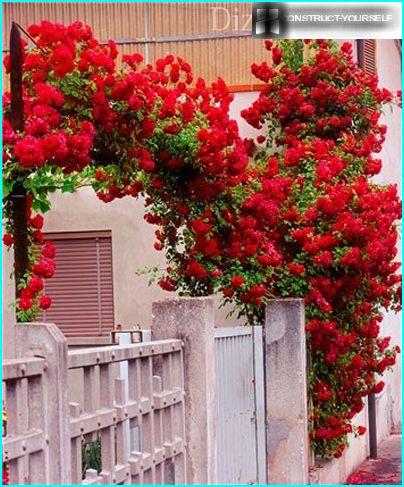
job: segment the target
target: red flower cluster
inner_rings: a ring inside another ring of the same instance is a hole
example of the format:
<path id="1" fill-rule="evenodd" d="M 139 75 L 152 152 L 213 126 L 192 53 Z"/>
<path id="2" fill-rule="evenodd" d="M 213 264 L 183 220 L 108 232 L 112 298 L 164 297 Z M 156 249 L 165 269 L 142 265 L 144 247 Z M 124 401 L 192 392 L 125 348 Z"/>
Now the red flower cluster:
<path id="1" fill-rule="evenodd" d="M 302 63 L 299 41 L 265 42 L 271 61 L 252 65 L 252 72 L 268 85 L 242 116 L 255 128 L 270 127 L 266 135 L 255 138 L 259 144 L 266 142 L 266 147 L 255 147 L 253 140 L 240 140 L 237 124 L 228 117 L 232 96 L 221 78 L 209 88 L 201 78 L 194 82 L 190 66 L 181 58 L 170 55 L 144 67 L 140 54 L 123 55 L 123 67 L 115 68 L 117 53 L 115 42 L 102 47 L 93 37 L 90 29 L 77 22 L 68 27 L 44 22 L 29 29 L 42 50 L 24 51 L 25 130 L 17 134 L 10 125 L 9 95 L 4 96 L 4 169 L 7 179 L 25 181 L 27 175 L 41 178 L 43 168 L 56 175 L 73 173 L 76 183 L 87 177 L 101 200 L 107 202 L 129 195 L 145 194 L 146 222 L 157 225 L 155 249 L 165 250 L 169 266 L 158 284 L 166 291 L 180 290 L 190 295 L 207 295 L 221 290 L 225 302 L 234 303 L 250 323 L 263 323 L 264 305 L 271 296 L 300 297 L 306 300 L 307 330 L 312 352 L 310 390 L 313 400 L 311 438 L 317 454 L 341 456 L 348 433 L 363 434 L 365 429 L 352 426 L 351 419 L 363 408 L 363 397 L 384 387 L 374 377 L 393 365 L 398 348 L 389 348 L 389 339 L 378 337 L 382 308 L 398 309 L 399 287 L 396 220 L 402 216 L 396 186 L 379 186 L 369 178 L 381 170 L 381 161 L 372 155 L 381 150 L 387 128 L 379 123 L 382 104 L 395 99 L 389 91 L 378 88 L 376 77 L 367 74 L 352 62 L 350 45 L 343 45 L 341 51 L 331 41 L 304 41 L 312 53 L 310 63 Z M 42 296 L 43 280 L 54 273 L 54 248 L 47 242 L 37 263 L 33 262 L 18 305 L 23 312 L 50 307 L 50 297 Z M 31 243 L 42 244 L 41 217 L 28 215 Z M 3 239 L 7 246 L 14 244 L 11 225 Z"/>
<path id="2" fill-rule="evenodd" d="M 2 485 L 9 485 L 10 481 L 8 466 L 7 464 L 3 462 L 2 479 Z"/>
<path id="3" fill-rule="evenodd" d="M 44 280 L 52 277 L 55 271 L 55 266 L 54 259 L 56 252 L 55 246 L 48 240 L 43 244 L 42 226 L 44 221 L 42 215 L 38 214 L 31 216 L 31 200 L 29 197 L 28 202 L 27 212 L 26 210 L 29 232 L 28 237 L 32 245 L 41 245 L 40 255 L 36 263 L 35 261 L 30 270 L 30 274 L 25 280 L 23 284 L 18 302 L 18 309 L 23 312 L 27 318 L 41 309 L 46 311 L 51 305 L 51 297 L 42 293 L 44 289 Z M 8 237 L 12 240 L 11 236 L 8 234 L 3 237 Z"/>
<path id="4" fill-rule="evenodd" d="M 10 113 L 9 96 L 4 97 L 4 160 L 12 178 L 16 176 L 11 170 L 16 162 L 23 180 L 26 174 L 40 174 L 41 168 L 49 168 L 56 174 L 78 174 L 85 168 L 88 179 L 88 168 L 95 169 L 92 184 L 100 199 L 106 202 L 129 195 L 135 197 L 146 190 L 149 196 L 147 204 L 153 206 L 148 220 L 163 227 L 157 233 L 156 249 L 175 248 L 181 238 L 177 229 L 185 224 L 191 209 L 196 219 L 205 219 L 205 208 L 228 197 L 228 186 L 235 187 L 243 178 L 249 160 L 244 145 L 238 134 L 237 124 L 229 119 L 228 111 L 232 96 L 221 78 L 209 88 L 201 78 L 191 87 L 193 76 L 190 65 L 181 58 L 170 55 L 156 61 L 155 65 L 142 65 L 143 57 L 137 54 L 123 56 L 123 65 L 118 69 L 115 64 L 117 53 L 115 42 L 103 47 L 94 39 L 90 28 L 77 22 L 67 27 L 45 21 L 30 27 L 29 32 L 40 48 L 28 50 L 24 47 L 24 83 L 25 125 L 23 133 L 15 133 L 9 122 Z M 200 234 L 186 245 L 187 257 L 181 262 L 181 272 L 193 284 L 206 278 L 210 271 L 197 261 L 202 257 L 213 260 L 218 259 L 222 250 L 218 232 L 209 235 Z M 53 272 L 51 264 L 44 258 L 30 267 L 38 277 L 48 277 Z M 31 287 L 26 287 L 21 305 L 24 310 L 32 309 Z M 174 289 L 173 279 L 165 278 L 159 282 L 166 289 Z M 42 234 L 38 231 L 31 236 L 34 243 L 41 243 Z M 5 237 L 5 244 L 13 244 L 11 235 Z M 42 299 L 41 306 L 46 307 L 50 302 Z"/>
<path id="5" fill-rule="evenodd" d="M 293 63 L 284 58 L 284 64 L 250 108 L 243 112 L 244 119 L 259 129 L 267 120 L 278 125 L 281 133 L 267 138 L 280 148 L 262 172 L 262 189 L 265 183 L 265 171 L 271 171 L 273 187 L 279 180 L 289 182 L 282 185 L 284 198 L 276 199 L 277 207 L 270 211 L 273 226 L 264 233 L 272 238 L 290 274 L 280 273 L 277 281 L 273 281 L 272 290 L 274 294 L 304 297 L 306 301 L 307 329 L 311 344 L 313 371 L 310 385 L 314 404 L 312 415 L 313 424 L 312 439 L 315 450 L 320 454 L 340 456 L 345 446 L 347 433 L 364 434 L 363 426 L 353 430 L 350 419 L 363 408 L 362 397 L 372 391 L 380 393 L 385 383 L 375 381 L 375 375 L 394 364 L 397 348 L 388 349 L 389 339 L 379 339 L 379 323 L 382 319 L 380 308 L 398 308 L 401 277 L 395 273 L 400 266 L 395 260 L 397 239 L 396 222 L 402 215 L 396 186 L 378 186 L 368 178 L 381 170 L 381 161 L 373 158 L 371 153 L 380 152 L 387 128 L 379 123 L 381 104 L 392 100 L 392 93 L 377 87 L 377 79 L 361 70 L 352 62 L 350 45 L 344 45 L 341 51 L 327 41 L 312 41 L 310 47 L 315 53 L 311 63 L 290 69 Z M 339 79 L 338 86 L 332 80 Z"/>
<path id="6" fill-rule="evenodd" d="M 310 386 L 314 405 L 312 413 L 313 430 L 311 435 L 314 449 L 318 454 L 340 456 L 345 448 L 347 434 L 364 434 L 365 428 L 352 426 L 351 420 L 363 407 L 363 397 L 372 391 L 380 391 L 384 384 L 376 381 L 375 376 L 394 364 L 397 347 L 388 348 L 388 339 L 378 338 L 382 307 L 398 309 L 400 275 L 396 274 L 400 264 L 395 262 L 397 237 L 396 221 L 402 216 L 396 186 L 378 186 L 368 178 L 380 170 L 380 162 L 370 154 L 381 150 L 386 128 L 378 123 L 381 104 L 391 100 L 392 94 L 378 88 L 376 79 L 357 68 L 346 45 L 341 52 L 328 41 L 312 41 L 313 61 L 310 65 L 295 64 L 285 54 L 273 53 L 280 66 L 275 74 L 268 64 L 253 65 L 253 72 L 269 83 L 251 107 L 242 114 L 257 129 L 268 121 L 280 131 L 267 134 L 268 146 L 278 147 L 270 153 L 265 149 L 255 156 L 255 162 L 234 179 L 230 175 L 216 191 L 206 184 L 194 182 L 192 188 L 201 211 L 195 213 L 192 196 L 188 196 L 157 223 L 164 226 L 162 241 L 172 256 L 167 278 L 159 282 L 164 289 L 185 289 L 192 294 L 208 294 L 220 288 L 226 301 L 236 303 L 249 321 L 261 323 L 263 318 L 263 305 L 270 296 L 305 297 L 307 313 L 307 331 L 311 344 L 313 369 Z M 174 253 L 171 249 L 179 243 L 185 243 L 185 251 Z M 250 154 L 252 146 L 248 140 L 243 149 Z M 329 77 L 339 78 L 338 89 Z M 185 221 L 186 231 L 179 231 Z"/>

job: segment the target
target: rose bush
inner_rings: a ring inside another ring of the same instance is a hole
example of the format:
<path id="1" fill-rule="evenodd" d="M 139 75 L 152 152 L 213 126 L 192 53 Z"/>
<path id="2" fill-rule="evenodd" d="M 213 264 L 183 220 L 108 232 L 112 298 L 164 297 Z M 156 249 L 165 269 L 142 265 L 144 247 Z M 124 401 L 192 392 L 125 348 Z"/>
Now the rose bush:
<path id="1" fill-rule="evenodd" d="M 156 233 L 158 250 L 165 245 L 169 260 L 182 261 L 189 270 L 189 277 L 195 293 L 211 292 L 212 288 L 194 279 L 192 257 L 186 263 L 179 245 L 189 249 L 189 238 L 183 228 L 190 218 L 202 218 L 211 203 L 227 198 L 228 184 L 237 184 L 249 161 L 235 121 L 229 121 L 228 110 L 232 97 L 221 79 L 208 88 L 201 78 L 191 87 L 193 77 L 189 63 L 170 55 L 156 61 L 155 66 L 142 64 L 142 57 L 138 54 L 123 56 L 121 67 L 116 66 L 117 50 L 113 40 L 103 47 L 94 39 L 90 29 L 78 22 L 67 27 L 47 22 L 29 27 L 29 33 L 37 41 L 37 47 L 29 50 L 23 44 L 25 127 L 23 133 L 16 133 L 10 123 L 10 95 L 6 92 L 3 102 L 4 124 L 4 150 L 3 154 L 5 185 L 6 244 L 12 245 L 14 231 L 11 213 L 13 187 L 23 185 L 28 192 L 30 204 L 34 210 L 43 212 L 49 209 L 48 194 L 58 189 L 69 191 L 84 185 L 92 185 L 101 200 L 107 202 L 129 195 L 134 197 L 147 194 L 146 205 L 154 209 L 145 219 L 162 227 Z M 18 305 L 20 320 L 30 320 L 38 311 L 38 307 L 47 308 L 50 300 L 40 298 L 41 290 L 33 291 L 30 285 L 32 275 L 48 278 L 53 272 L 43 272 L 38 267 L 51 266 L 48 260 L 36 263 L 32 252 L 29 272 L 20 285 L 23 289 Z M 41 244 L 43 236 L 28 215 L 30 245 Z M 168 289 L 173 286 L 167 278 L 162 284 Z M 4 63 L 9 69 L 9 59 Z"/>
<path id="2" fill-rule="evenodd" d="M 254 195 L 253 218 L 259 221 L 258 209 L 262 203 L 277 204 L 279 215 L 271 228 L 276 247 L 282 254 L 281 270 L 266 292 L 273 295 L 304 297 L 306 304 L 306 327 L 311 355 L 310 390 L 313 402 L 311 435 L 315 452 L 340 456 L 346 444 L 347 433 L 363 434 L 366 428 L 353 426 L 351 420 L 364 406 L 363 398 L 371 392 L 380 392 L 385 384 L 376 378 L 393 364 L 398 347 L 389 347 L 390 338 L 379 337 L 382 309 L 400 309 L 401 276 L 396 273 L 401 264 L 395 262 L 397 237 L 396 221 L 401 217 L 401 206 L 396 185 L 377 185 L 371 177 L 381 171 L 381 161 L 373 155 L 379 152 L 385 139 L 386 126 L 379 123 L 383 105 L 394 100 L 391 92 L 378 88 L 376 76 L 367 74 L 352 61 L 352 44 L 343 44 L 340 51 L 331 41 L 305 41 L 310 56 L 307 63 L 298 63 L 286 44 L 282 68 L 270 80 L 266 89 L 243 115 L 255 128 L 265 123 L 269 127 L 266 150 L 259 157 L 267 160 L 271 173 L 261 179 L 261 191 Z M 284 188 L 281 202 L 274 192 L 281 184 Z M 274 54 L 269 41 L 266 48 Z"/>
<path id="3" fill-rule="evenodd" d="M 363 435 L 367 429 L 353 426 L 352 419 L 364 406 L 363 398 L 371 392 L 380 392 L 385 384 L 376 377 L 394 364 L 398 347 L 389 347 L 390 338 L 379 335 L 383 309 L 400 310 L 401 278 L 397 273 L 400 264 L 395 262 L 397 237 L 396 221 L 401 217 L 401 206 L 396 185 L 377 185 L 371 178 L 381 170 L 381 161 L 373 155 L 380 152 L 387 128 L 379 122 L 383 104 L 398 100 L 389 91 L 377 88 L 377 78 L 358 68 L 353 61 L 350 43 L 340 49 L 330 41 L 307 41 L 309 60 L 303 64 L 299 43 L 288 42 L 280 43 L 274 54 L 271 42 L 265 43 L 273 59 L 272 67 L 266 62 L 252 67 L 253 72 L 267 85 L 258 98 L 242 115 L 256 129 L 267 128 L 267 137 L 257 136 L 258 147 L 266 140 L 266 147 L 257 151 L 252 141 L 244 143 L 251 160 L 244 176 L 235 186 L 229 185 L 229 197 L 225 206 L 218 207 L 215 202 L 202 220 L 187 222 L 196 245 L 186 254 L 194 259 L 188 268 L 181 262 L 169 269 L 170 286 L 194 295 L 195 286 L 190 284 L 190 278 L 206 284 L 205 291 L 221 290 L 226 301 L 236 303 L 238 311 L 252 323 L 262 324 L 265 301 L 272 297 L 303 297 L 306 303 L 307 333 L 311 357 L 310 390 L 313 403 L 311 414 L 311 439 L 315 451 L 322 456 L 340 456 L 346 446 L 348 433 Z"/>
<path id="4" fill-rule="evenodd" d="M 314 449 L 321 456 L 340 456 L 347 442 L 347 433 L 364 434 L 365 427 L 354 427 L 351 420 L 363 407 L 363 397 L 372 391 L 380 392 L 384 384 L 375 377 L 394 364 L 397 347 L 389 347 L 389 339 L 378 336 L 383 309 L 398 309 L 400 289 L 399 264 L 395 262 L 397 235 L 396 222 L 400 217 L 400 203 L 395 186 L 377 185 L 371 178 L 381 170 L 381 161 L 373 155 L 381 150 L 387 128 L 379 122 L 383 104 L 397 100 L 389 91 L 377 88 L 377 78 L 367 74 L 353 63 L 350 45 L 345 43 L 340 51 L 331 41 L 282 41 L 276 46 L 266 41 L 270 61 L 252 65 L 252 73 L 267 85 L 255 102 L 241 114 L 254 128 L 267 131 L 253 140 L 240 140 L 236 123 L 230 119 L 228 111 L 232 96 L 221 78 L 209 88 L 201 78 L 194 80 L 189 64 L 171 55 L 145 66 L 139 54 L 123 56 L 118 67 L 115 42 L 100 45 L 93 37 L 90 29 L 77 22 L 67 27 L 45 21 L 28 29 L 38 46 L 30 50 L 24 45 L 24 79 L 25 131 L 16 133 L 10 125 L 9 94 L 4 96 L 4 165 L 6 233 L 2 239 L 9 247 L 15 242 L 10 197 L 15 185 L 23 185 L 29 193 L 27 214 L 30 246 L 42 244 L 42 213 L 49 209 L 48 193 L 55 190 L 69 191 L 90 184 L 105 203 L 124 196 L 145 197 L 146 221 L 157 226 L 155 249 L 166 253 L 167 270 L 157 278 L 163 289 L 197 297 L 218 292 L 251 324 L 262 324 L 265 303 L 272 297 L 300 297 L 305 299 L 308 344 L 311 356 L 310 389 L 313 404 L 311 436 Z M 43 295 L 44 279 L 53 276 L 55 248 L 48 241 L 42 248 L 39 260 L 31 250 L 30 269 L 20 285 L 19 318 L 26 321 L 51 305 L 51 298 Z"/>

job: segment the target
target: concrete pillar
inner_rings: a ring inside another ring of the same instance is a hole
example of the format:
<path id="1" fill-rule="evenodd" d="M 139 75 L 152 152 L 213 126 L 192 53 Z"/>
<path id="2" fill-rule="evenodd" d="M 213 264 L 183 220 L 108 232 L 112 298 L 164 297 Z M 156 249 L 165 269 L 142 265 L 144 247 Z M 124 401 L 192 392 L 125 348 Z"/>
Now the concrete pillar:
<path id="1" fill-rule="evenodd" d="M 45 358 L 47 363 L 44 387 L 46 388 L 45 405 L 48 409 L 44 411 L 45 433 L 48 437 L 49 465 L 49 484 L 69 484 L 71 480 L 71 460 L 68 397 L 68 383 L 67 340 L 56 325 L 46 323 L 31 323 L 29 324 L 17 324 L 15 328 L 16 340 L 16 356 L 20 357 L 32 355 Z"/>
<path id="2" fill-rule="evenodd" d="M 268 471 L 268 484 L 308 484 L 308 434 L 307 409 L 306 350 L 304 308 L 304 301 L 300 299 L 281 299 L 270 301 L 266 309 L 264 336 L 265 367 L 266 375 L 266 408 Z"/>
<path id="3" fill-rule="evenodd" d="M 217 417 L 215 375 L 214 320 L 214 307 L 212 298 L 177 298 L 154 302 L 152 308 L 153 321 L 152 328 L 152 335 L 154 340 L 174 338 L 181 339 L 184 343 L 184 362 L 185 408 L 187 484 L 213 484 L 217 483 L 216 455 L 217 451 Z"/>
<path id="4" fill-rule="evenodd" d="M 15 335 L 16 311 L 14 307 L 10 306 L 16 299 L 15 292 L 15 281 L 13 272 L 14 254 L 14 250 L 11 248 L 7 251 L 4 244 L 2 245 L 3 249 L 2 250 L 3 265 L 2 274 L 2 298 L 3 302 L 2 315 L 2 340 L 3 358 L 6 359 L 14 358 L 15 352 Z"/>

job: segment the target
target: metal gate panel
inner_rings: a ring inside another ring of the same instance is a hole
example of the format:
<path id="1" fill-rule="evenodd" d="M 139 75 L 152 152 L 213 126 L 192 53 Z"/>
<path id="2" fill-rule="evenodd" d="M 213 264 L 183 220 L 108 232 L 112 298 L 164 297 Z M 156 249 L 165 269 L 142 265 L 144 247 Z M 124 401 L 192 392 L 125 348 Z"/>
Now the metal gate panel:
<path id="1" fill-rule="evenodd" d="M 265 483 L 265 420 L 264 411 L 262 345 L 262 330 L 257 331 L 253 328 L 243 327 L 227 327 L 215 329 L 217 391 L 218 397 L 218 433 L 217 467 L 219 484 L 242 484 Z"/>
<path id="2" fill-rule="evenodd" d="M 252 333 L 254 352 L 254 375 L 255 397 L 255 411 L 256 441 L 257 463 L 257 476 L 259 484 L 267 484 L 266 443 L 266 421 L 265 398 L 265 386 L 264 363 L 263 334 L 263 326 L 254 326 L 252 329 Z"/>

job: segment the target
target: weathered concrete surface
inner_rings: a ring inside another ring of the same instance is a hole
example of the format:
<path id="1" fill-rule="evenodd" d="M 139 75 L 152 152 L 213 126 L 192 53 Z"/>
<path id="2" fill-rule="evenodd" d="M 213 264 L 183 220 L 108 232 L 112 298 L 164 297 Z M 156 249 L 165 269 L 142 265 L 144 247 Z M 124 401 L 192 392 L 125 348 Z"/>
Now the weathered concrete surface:
<path id="1" fill-rule="evenodd" d="M 187 462 L 187 484 L 215 484 L 217 476 L 216 461 L 217 439 L 217 404 L 215 370 L 214 326 L 214 302 L 212 298 L 177 298 L 154 302 L 152 308 L 153 321 L 152 326 L 152 334 L 153 340 L 173 338 L 180 338 L 184 343 L 184 379 L 186 408 L 185 415 Z"/>
<path id="2" fill-rule="evenodd" d="M 47 396 L 44 406 L 49 409 L 42 414 L 47 421 L 45 429 L 48 435 L 49 445 L 49 479 L 52 484 L 69 484 L 71 480 L 70 462 L 71 452 L 69 422 L 67 364 L 67 340 L 56 325 L 48 323 L 33 323 L 29 324 L 19 324 L 15 326 L 16 346 L 16 357 L 35 356 L 45 358 L 47 363 L 46 384 Z"/>
<path id="3" fill-rule="evenodd" d="M 15 282 L 13 274 L 14 251 L 11 249 L 7 250 L 4 244 L 3 246 L 2 253 L 2 300 L 3 304 L 2 313 L 2 344 L 3 358 L 14 358 L 15 354 L 15 329 L 16 317 L 15 308 L 9 305 L 15 301 Z"/>
<path id="4" fill-rule="evenodd" d="M 310 484 L 329 485 L 335 485 L 344 484 L 348 476 L 357 469 L 362 462 L 366 459 L 369 454 L 369 434 L 356 437 L 352 434 L 348 435 L 349 447 L 345 450 L 340 458 L 334 458 L 330 460 L 316 460 L 315 465 L 310 467 Z M 353 424 L 357 426 L 361 425 L 365 427 L 368 423 L 368 417 L 367 398 L 364 398 L 365 402 L 365 406 L 361 412 L 354 417 Z"/>
<path id="5" fill-rule="evenodd" d="M 306 347 L 304 325 L 304 304 L 302 299 L 283 299 L 270 301 L 266 308 L 265 333 L 265 342 L 266 392 L 267 409 L 266 413 L 267 427 L 268 484 L 306 484 L 308 479 L 308 437 L 307 414 Z"/>
<path id="6" fill-rule="evenodd" d="M 402 439 L 401 434 L 396 434 L 388 437 L 379 444 L 378 451 L 378 459 L 373 460 L 369 459 L 362 464 L 357 471 L 350 476 L 347 481 L 348 484 L 384 485 L 402 485 L 402 474 L 401 447 Z"/>

